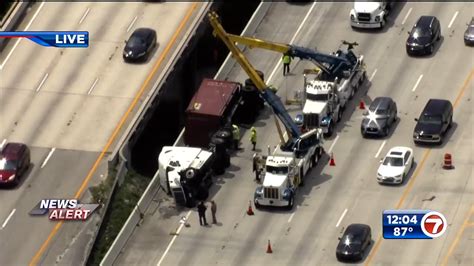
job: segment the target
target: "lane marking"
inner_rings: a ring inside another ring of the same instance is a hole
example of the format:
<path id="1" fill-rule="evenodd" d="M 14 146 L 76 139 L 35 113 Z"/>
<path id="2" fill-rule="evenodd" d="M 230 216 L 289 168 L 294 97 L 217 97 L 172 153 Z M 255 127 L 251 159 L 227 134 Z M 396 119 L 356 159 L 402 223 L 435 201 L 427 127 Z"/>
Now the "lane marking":
<path id="1" fill-rule="evenodd" d="M 53 147 L 42 164 L 40 168 L 44 168 L 44 167 L 47 163 L 50 158 L 54 152 L 56 148 L 54 147 Z"/>
<path id="2" fill-rule="evenodd" d="M 385 145 L 386 144 L 386 140 L 385 139 L 379 148 L 375 156 L 373 157 L 375 158 L 379 158 L 377 157 L 381 154 L 380 153 Z"/>
<path id="3" fill-rule="evenodd" d="M 90 12 L 90 8 L 87 8 L 87 9 L 81 18 L 79 22 L 79 25 L 82 24 L 82 23 L 89 13 Z"/>
<path id="4" fill-rule="evenodd" d="M 428 149 L 425 153 L 420 164 L 416 169 L 413 175 L 410 179 L 406 188 L 396 207 L 396 210 L 400 208 L 412 187 L 417 176 L 423 167 L 432 149 Z M 453 107 L 455 109 L 468 85 L 470 81 L 474 75 L 474 68 L 473 68 L 463 84 L 463 85 L 454 102 Z M 367 257 L 364 265 L 370 265 L 371 261 L 375 255 L 382 241 L 382 235 L 380 234 L 371 252 Z"/>
<path id="5" fill-rule="evenodd" d="M 336 227 L 338 227 L 346 214 L 348 210 L 347 208 L 346 208 L 340 217 L 336 225 Z"/>
<path id="6" fill-rule="evenodd" d="M 289 224 L 292 220 L 296 212 L 297 211 L 293 212 L 290 216 L 288 220 L 288 222 Z M 298 206 L 297 207 L 298 209 Z"/>
<path id="7" fill-rule="evenodd" d="M 168 43 L 159 57 L 152 70 L 149 74 L 127 110 L 123 115 L 98 157 L 77 191 L 74 198 L 81 198 L 90 180 L 96 171 L 100 163 L 119 133 L 125 122 L 137 104 L 154 75 L 162 64 L 165 58 L 170 51 L 184 27 L 199 3 L 194 1 L 192 5 L 189 9 Z M 54 237 L 62 226 L 65 221 L 61 221 L 55 225 L 55 226 L 49 234 L 46 240 L 42 244 L 29 263 L 30 266 L 36 265 L 39 260 Z"/>
<path id="8" fill-rule="evenodd" d="M 404 25 L 406 21 L 412 10 L 412 8 L 410 8 L 407 13 L 402 22 L 402 25 Z"/>
<path id="9" fill-rule="evenodd" d="M 9 52 L 6 57 L 4 61 L 0 66 L 0 70 L 3 69 L 4 66 L 21 40 L 23 39 L 18 37 L 13 47 Z M 37 16 L 45 3 L 46 2 L 41 2 L 41 3 L 38 9 L 35 13 L 30 21 L 25 28 L 24 31 L 28 31 L 29 27 L 30 27 Z"/>
<path id="10" fill-rule="evenodd" d="M 336 137 L 330 147 L 328 151 L 328 153 L 331 153 L 336 143 L 339 138 L 339 135 L 336 135 Z"/>
<path id="11" fill-rule="evenodd" d="M 290 44 L 294 44 L 293 43 L 296 38 L 296 37 L 311 13 L 315 6 L 317 2 L 315 0 L 303 20 L 299 26 L 297 30 L 290 41 Z M 279 60 L 273 69 L 267 81 L 269 84 L 272 79 L 275 73 L 279 67 L 280 65 L 280 63 Z"/>
<path id="12" fill-rule="evenodd" d="M 4 139 L 1 143 L 0 145 L 0 149 L 4 146 L 7 140 L 8 139 Z"/>
<path id="13" fill-rule="evenodd" d="M 463 84 L 461 91 L 456 98 L 454 104 L 453 102 L 453 107 L 456 108 L 456 107 L 459 103 L 466 89 L 466 88 L 470 87 L 468 85 L 473 77 L 474 77 L 474 68 L 473 68 L 470 73 L 468 77 Z"/>
<path id="14" fill-rule="evenodd" d="M 369 81 L 373 81 L 372 80 L 377 72 L 377 69 L 375 69 L 371 76 L 370 75 Z"/>
<path id="15" fill-rule="evenodd" d="M 459 12 L 460 11 L 456 11 L 451 20 L 448 26 L 448 28 L 452 28 L 451 27 L 457 16 Z"/>
<path id="16" fill-rule="evenodd" d="M 423 74 L 421 74 L 418 79 L 412 90 L 412 92 L 414 92 L 419 84 L 422 78 L 423 78 Z"/>
<path id="17" fill-rule="evenodd" d="M 2 225 L 2 229 L 6 227 L 4 226 L 6 226 L 8 222 L 16 211 L 16 209 L 13 209 Z"/>
<path id="18" fill-rule="evenodd" d="M 447 263 L 453 252 L 458 244 L 459 241 L 461 236 L 468 225 L 470 223 L 468 223 L 470 219 L 471 213 L 468 213 L 459 231 L 458 231 L 454 240 L 450 246 L 450 247 L 441 264 L 443 266 L 447 265 Z M 474 208 L 474 206 L 471 206 L 471 212 Z"/>
<path id="19" fill-rule="evenodd" d="M 96 85 L 99 80 L 99 78 L 97 77 L 91 87 L 88 92 L 88 95 L 90 95 L 93 90 L 94 89 Z"/>
<path id="20" fill-rule="evenodd" d="M 46 73 L 39 85 L 36 90 L 37 93 L 41 88 L 48 77 L 49 75 L 49 73 Z"/>
<path id="21" fill-rule="evenodd" d="M 138 17 L 136 15 L 135 17 L 130 24 L 127 29 L 126 32 L 129 32 L 132 27 L 136 21 Z"/>
<path id="22" fill-rule="evenodd" d="M 158 266 L 160 266 L 163 261 L 165 257 L 169 251 L 176 238 L 179 234 L 184 225 L 184 223 L 181 223 L 178 229 L 170 242 L 167 247 L 165 251 L 159 261 L 157 265 Z M 191 215 L 191 210 L 190 212 L 189 210 L 186 216 L 186 220 L 188 220 L 190 213 Z"/>

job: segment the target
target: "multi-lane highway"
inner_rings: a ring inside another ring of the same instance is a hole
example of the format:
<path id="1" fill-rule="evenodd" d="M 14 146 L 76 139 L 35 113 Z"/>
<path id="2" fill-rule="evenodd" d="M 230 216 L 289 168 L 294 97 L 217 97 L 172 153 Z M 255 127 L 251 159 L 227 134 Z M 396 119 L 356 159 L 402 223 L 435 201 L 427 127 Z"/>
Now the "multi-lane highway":
<path id="1" fill-rule="evenodd" d="M 78 223 L 66 224 L 51 222 L 45 217 L 31 217 L 27 214 L 41 199 L 81 197 L 90 184 L 96 184 L 106 172 L 106 154 L 115 148 L 117 140 L 155 80 L 155 74 L 161 70 L 183 34 L 182 30 L 195 14 L 196 3 L 83 3 L 37 2 L 18 30 L 84 30 L 90 32 L 90 47 L 86 49 L 65 49 L 45 48 L 27 40 L 13 40 L 1 54 L 0 113 L 0 142 L 24 142 L 31 148 L 32 164 L 22 183 L 17 188 L 0 191 L 0 265 L 25 265 L 29 263 L 64 263 L 63 258 L 72 252 L 78 255 L 68 264 L 81 263 L 87 242 L 72 247 L 81 233 L 87 234 L 89 239 L 93 232 L 84 232 Z M 157 31 L 159 45 L 146 64 L 124 64 L 122 57 L 124 42 L 135 29 L 140 27 L 149 27 Z"/>
<path id="2" fill-rule="evenodd" d="M 352 3 L 317 3 L 304 5 L 273 4 L 254 35 L 259 38 L 310 47 L 330 53 L 336 50 L 341 40 L 356 41 L 360 44 L 355 50 L 365 56 L 369 80 L 347 110 L 335 136 L 325 142 L 325 149 L 335 155 L 336 166 L 329 166 L 323 162 L 311 171 L 297 198 L 297 206 L 291 211 L 256 211 L 255 216 L 247 216 L 245 212 L 256 185 L 253 181 L 251 148 L 248 132 L 242 137 L 243 149 L 232 157 L 232 165 L 226 174 L 217 178 L 212 195 L 218 206 L 217 216 L 219 223 L 208 227 L 199 227 L 197 211 L 175 209 L 170 199 L 161 194 L 149 209 L 141 226 L 136 229 L 116 263 L 122 265 L 336 265 L 335 248 L 343 228 L 352 223 L 366 223 L 373 229 L 373 242 L 362 263 L 392 265 L 420 265 L 453 264 L 470 265 L 474 264 L 472 236 L 474 214 L 473 181 L 473 106 L 471 101 L 474 82 L 474 51 L 463 44 L 463 32 L 472 15 L 473 3 L 398 3 L 384 31 L 353 31 L 349 25 L 349 13 Z M 434 240 L 384 240 L 381 236 L 382 210 L 397 209 L 431 209 L 444 213 L 450 226 L 443 236 Z M 418 147 L 413 144 L 412 137 L 415 120 L 429 98 L 442 98 L 450 100 L 454 106 L 454 125 L 443 145 L 431 147 Z M 366 103 L 378 96 L 390 96 L 397 102 L 399 120 L 386 139 L 363 139 L 360 134 L 362 111 L 356 108 L 361 97 Z M 267 83 L 280 88 L 278 93 L 284 100 L 287 90 L 302 89 L 302 71 L 312 64 L 296 60 L 292 65 L 292 75 L 285 77 L 281 75 L 280 54 L 254 49 L 245 51 L 247 56 L 257 69 L 265 73 Z M 415 166 L 404 184 L 397 186 L 381 186 L 376 181 L 376 172 L 380 159 L 392 147 L 399 145 L 414 148 Z M 413 58 L 407 56 L 404 50 L 408 32 L 420 15 L 434 15 L 440 20 L 442 37 L 432 56 Z M 265 153 L 267 145 L 276 146 L 278 137 L 268 109 L 255 124 L 259 136 L 257 147 Z M 442 170 L 443 155 L 447 152 L 453 154 L 455 170 Z M 247 76 L 237 65 L 227 78 L 242 83 Z M 190 228 L 180 225 L 179 220 L 183 215 L 189 218 Z M 267 240 L 272 242 L 273 254 L 266 254 Z M 289 107 L 294 115 L 296 107 Z"/>

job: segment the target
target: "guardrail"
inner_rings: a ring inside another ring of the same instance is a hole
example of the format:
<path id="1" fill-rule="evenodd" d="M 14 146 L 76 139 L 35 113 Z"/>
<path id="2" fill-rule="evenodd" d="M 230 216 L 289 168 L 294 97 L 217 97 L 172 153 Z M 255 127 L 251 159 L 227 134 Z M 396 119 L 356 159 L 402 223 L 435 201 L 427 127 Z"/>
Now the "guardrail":
<path id="1" fill-rule="evenodd" d="M 153 199 L 160 189 L 159 182 L 158 169 L 157 171 L 140 199 L 117 236 L 106 254 L 100 264 L 100 266 L 111 265 L 113 264 L 133 232 L 135 228 L 143 218 L 145 212 L 149 206 Z M 254 13 L 246 26 L 242 32 L 242 35 L 252 35 L 263 19 L 272 3 L 270 2 L 261 2 Z M 109 162 L 113 164 L 116 159 L 120 160 L 118 171 L 118 173 L 126 172 L 126 164 L 127 160 L 125 154 L 123 154 L 124 150 L 128 150 L 127 146 L 128 142 L 123 145 L 116 145 L 121 148 L 111 155 Z M 224 79 L 230 72 L 236 62 L 229 53 L 214 78 L 217 79 Z M 183 129 L 180 133 L 173 146 L 180 146 L 184 145 L 183 137 L 185 129 Z M 160 76 L 157 82 L 154 86 L 161 86 L 164 79 Z M 141 113 L 147 105 L 143 104 L 139 114 L 136 118 L 143 117 Z M 130 133 L 122 138 L 121 143 L 130 139 Z M 136 122 L 142 119 L 137 119 L 134 125 L 130 125 L 127 132 L 136 126 Z M 167 67 L 170 67 L 171 59 Z M 147 97 L 146 103 L 150 102 Z M 238 47 L 243 49 L 243 45 Z M 204 15 L 208 14 L 206 11 Z"/>

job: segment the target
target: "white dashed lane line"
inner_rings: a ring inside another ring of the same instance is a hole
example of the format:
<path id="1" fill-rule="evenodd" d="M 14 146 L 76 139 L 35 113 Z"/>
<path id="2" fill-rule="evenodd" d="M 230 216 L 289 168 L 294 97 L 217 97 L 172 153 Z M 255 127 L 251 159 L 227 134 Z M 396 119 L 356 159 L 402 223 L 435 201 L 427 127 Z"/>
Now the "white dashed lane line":
<path id="1" fill-rule="evenodd" d="M 82 23 L 89 13 L 90 12 L 90 8 L 87 8 L 87 9 L 81 18 L 79 22 L 79 25 L 82 24 Z"/>
<path id="2" fill-rule="evenodd" d="M 49 75 L 50 74 L 46 73 L 39 85 L 36 90 L 36 92 L 40 91 L 41 88 L 45 82 Z"/>
<path id="3" fill-rule="evenodd" d="M 45 168 L 44 167 L 47 163 L 50 158 L 54 152 L 56 148 L 52 148 L 48 155 L 47 156 L 44 162 L 42 163 L 41 168 Z"/>
<path id="4" fill-rule="evenodd" d="M 336 227 L 338 227 L 342 221 L 348 210 L 349 209 L 345 209 L 341 216 L 340 217 L 336 225 Z"/>
<path id="5" fill-rule="evenodd" d="M 459 12 L 460 11 L 456 11 L 451 20 L 448 26 L 448 28 L 452 28 L 451 27 L 457 16 Z"/>
<path id="6" fill-rule="evenodd" d="M 375 156 L 373 157 L 376 158 L 380 155 L 380 151 L 381 152 L 383 148 L 386 143 L 386 140 L 384 141 L 383 142 L 379 148 Z"/>
<path id="7" fill-rule="evenodd" d="M 370 75 L 369 81 L 372 81 L 374 77 L 377 72 L 377 69 L 375 69 L 371 76 Z"/>
<path id="8" fill-rule="evenodd" d="M 423 75 L 420 75 L 417 81 L 412 90 L 412 92 L 414 92 L 418 86 L 423 77 Z"/>
<path id="9" fill-rule="evenodd" d="M 16 209 L 13 209 L 2 225 L 2 229 L 5 228 L 8 222 L 16 211 Z"/>
<path id="10" fill-rule="evenodd" d="M 129 32 L 133 26 L 136 21 L 138 17 L 136 15 L 128 27 L 126 32 Z"/>

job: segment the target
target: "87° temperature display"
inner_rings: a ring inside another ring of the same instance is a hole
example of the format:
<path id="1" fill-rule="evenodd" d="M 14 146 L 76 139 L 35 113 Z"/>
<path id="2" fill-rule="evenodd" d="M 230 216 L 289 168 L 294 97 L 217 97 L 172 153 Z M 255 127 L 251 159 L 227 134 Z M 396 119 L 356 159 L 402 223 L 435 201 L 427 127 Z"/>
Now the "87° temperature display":
<path id="1" fill-rule="evenodd" d="M 443 214 L 435 211 L 425 210 L 385 210 L 383 213 L 383 237 L 386 239 L 432 239 L 441 236 L 447 228 L 447 221 Z"/>

